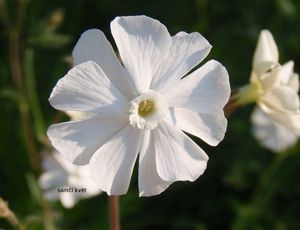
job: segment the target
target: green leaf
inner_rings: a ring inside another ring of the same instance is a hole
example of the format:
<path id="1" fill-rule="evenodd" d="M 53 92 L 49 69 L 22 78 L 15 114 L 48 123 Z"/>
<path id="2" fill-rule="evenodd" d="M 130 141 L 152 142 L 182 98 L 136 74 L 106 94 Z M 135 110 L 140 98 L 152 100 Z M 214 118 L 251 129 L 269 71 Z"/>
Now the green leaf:
<path id="1" fill-rule="evenodd" d="M 26 179 L 31 196 L 34 201 L 40 206 L 42 206 L 42 196 L 41 191 L 39 187 L 36 179 L 34 175 L 30 173 L 26 175 Z"/>

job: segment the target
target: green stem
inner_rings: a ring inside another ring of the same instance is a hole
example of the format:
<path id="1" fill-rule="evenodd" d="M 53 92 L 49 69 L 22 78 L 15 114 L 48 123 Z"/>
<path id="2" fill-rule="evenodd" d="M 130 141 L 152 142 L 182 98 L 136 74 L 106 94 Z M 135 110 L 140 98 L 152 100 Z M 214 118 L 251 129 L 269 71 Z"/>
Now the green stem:
<path id="1" fill-rule="evenodd" d="M 22 98 L 22 102 L 19 103 L 19 109 L 24 136 L 25 143 L 30 163 L 33 170 L 37 173 L 41 172 L 39 159 L 38 157 L 36 145 L 34 140 L 34 136 L 31 127 L 32 127 L 30 118 L 29 114 L 29 110 L 27 100 L 27 96 L 23 87 L 22 77 L 23 78 L 21 65 L 20 50 L 20 43 L 19 39 L 20 37 L 20 31 L 12 28 L 9 32 L 9 52 L 11 72 L 14 84 L 20 98 Z"/>
<path id="2" fill-rule="evenodd" d="M 240 107 L 240 104 L 239 106 L 236 100 L 236 95 L 238 91 L 236 90 L 232 90 L 231 93 L 229 100 L 225 106 L 224 109 L 225 118 L 226 117 L 228 118 L 234 111 Z"/>
<path id="3" fill-rule="evenodd" d="M 54 230 L 56 229 L 54 225 L 53 220 L 54 219 L 52 210 L 49 203 L 45 200 L 43 198 L 43 219 L 45 230 Z"/>
<path id="4" fill-rule="evenodd" d="M 35 129 L 37 137 L 37 138 L 41 143 L 45 144 L 47 143 L 47 139 L 45 135 L 45 131 L 46 132 L 44 119 L 42 114 L 38 97 L 36 86 L 35 76 L 34 69 L 34 51 L 29 48 L 25 50 L 25 61 L 24 65 L 26 86 L 26 91 L 28 94 L 28 100 L 33 117 L 33 120 L 35 124 Z"/>

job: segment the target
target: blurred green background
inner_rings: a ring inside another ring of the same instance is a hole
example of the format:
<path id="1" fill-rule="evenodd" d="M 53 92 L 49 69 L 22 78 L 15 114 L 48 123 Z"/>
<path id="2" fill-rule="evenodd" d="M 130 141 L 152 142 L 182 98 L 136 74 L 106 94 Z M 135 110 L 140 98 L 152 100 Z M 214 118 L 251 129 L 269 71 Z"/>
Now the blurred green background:
<path id="1" fill-rule="evenodd" d="M 250 1 L 228 0 L 155 0 L 149 1 L 143 0 L 42 0 L 6 0 L 6 10 L 2 8 L 4 0 L 0 0 L 1 15 L 0 28 L 0 106 L 0 196 L 8 202 L 10 207 L 21 221 L 33 220 L 28 229 L 45 229 L 39 220 L 44 215 L 35 186 L 36 173 L 32 172 L 26 152 L 26 141 L 20 113 L 27 116 L 38 154 L 43 150 L 44 132 L 47 126 L 57 120 L 65 119 L 51 107 L 47 100 L 54 85 L 70 68 L 70 56 L 73 48 L 81 33 L 90 28 L 99 28 L 106 34 L 109 40 L 113 42 L 109 28 L 110 22 L 117 16 L 143 14 L 160 20 L 172 34 L 182 31 L 190 32 L 197 31 L 204 35 L 213 46 L 212 52 L 206 60 L 215 59 L 221 62 L 228 70 L 233 89 L 246 84 L 250 76 L 252 57 L 260 30 L 268 29 L 272 32 L 280 51 L 280 63 L 295 60 L 295 72 L 300 72 L 300 0 L 283 0 L 267 1 L 255 0 Z M 120 198 L 122 229 L 265 229 L 300 229 L 300 144 L 279 156 L 261 147 L 251 134 L 250 115 L 254 106 L 248 106 L 237 111 L 230 117 L 227 134 L 223 142 L 216 148 L 210 147 L 200 141 L 196 140 L 208 154 L 210 158 L 206 172 L 195 183 L 177 182 L 159 196 L 138 199 L 137 176 L 136 169 L 133 176 L 129 192 Z M 109 229 L 108 218 L 107 195 L 103 194 L 94 198 L 82 200 L 72 209 L 64 209 L 59 202 L 51 203 L 56 229 Z M 19 51 L 23 77 L 20 88 L 26 93 L 20 93 L 12 77 L 11 64 L 14 34 L 14 29 L 19 20 L 20 42 Z M 0 228 L 11 229 L 6 220 L 0 218 Z"/>

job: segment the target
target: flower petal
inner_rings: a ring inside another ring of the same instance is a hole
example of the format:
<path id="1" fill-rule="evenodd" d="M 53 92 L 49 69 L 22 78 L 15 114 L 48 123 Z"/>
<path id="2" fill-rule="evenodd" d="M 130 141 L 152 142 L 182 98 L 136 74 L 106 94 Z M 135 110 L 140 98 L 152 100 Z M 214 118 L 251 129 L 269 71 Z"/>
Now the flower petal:
<path id="1" fill-rule="evenodd" d="M 172 43 L 167 58 L 163 61 L 155 75 L 152 81 L 151 88 L 156 90 L 162 92 L 168 88 L 174 86 L 177 82 L 179 80 L 193 68 L 203 60 L 208 54 L 212 46 L 209 43 L 202 35 L 196 32 L 188 34 L 184 32 L 181 32 L 172 37 Z"/>
<path id="2" fill-rule="evenodd" d="M 201 113 L 212 114 L 220 113 L 227 102 L 229 98 L 230 94 L 230 90 L 229 79 L 228 74 L 226 70 L 221 64 L 214 60 L 211 60 L 203 66 L 181 80 L 177 86 L 165 92 L 165 96 L 169 99 L 169 106 L 180 107 Z"/>
<path id="3" fill-rule="evenodd" d="M 281 66 L 281 68 L 279 70 L 278 74 L 278 78 L 279 78 L 281 83 L 285 85 L 287 85 L 289 83 L 290 79 L 294 72 L 293 73 L 294 63 L 293 61 L 290 61 Z"/>
<path id="4" fill-rule="evenodd" d="M 158 174 L 156 164 L 156 158 L 155 154 L 154 141 L 149 130 L 147 130 L 144 134 L 144 138 L 141 151 L 139 157 L 139 171 L 138 175 L 139 193 L 140 196 L 151 196 L 160 194 L 162 192 L 169 187 L 169 185 L 173 182 L 169 182 L 162 180 Z"/>
<path id="5" fill-rule="evenodd" d="M 44 171 L 53 172 L 55 172 L 59 170 L 63 172 L 64 171 L 63 169 L 55 159 L 50 151 L 49 152 L 43 153 L 42 160 L 42 167 Z"/>
<path id="6" fill-rule="evenodd" d="M 117 132 L 125 126 L 129 119 L 111 116 L 103 116 L 95 118 L 79 121 L 74 121 L 57 124 L 50 126 L 47 133 L 52 145 L 67 159 L 75 164 L 82 165 L 88 164 L 91 157 L 96 151 L 99 148 L 110 138 Z"/>
<path id="7" fill-rule="evenodd" d="M 253 124 L 253 132 L 254 136 L 258 139 L 263 146 L 276 152 L 282 151 L 292 146 L 296 143 L 298 138 L 296 134 L 289 129 L 278 123 L 266 114 L 257 106 L 251 117 Z"/>
<path id="8" fill-rule="evenodd" d="M 198 146 L 187 136 L 180 130 L 175 127 L 168 121 L 163 121 L 157 128 L 152 131 L 155 145 L 156 162 L 157 170 L 159 175 L 163 180 L 171 182 L 178 181 L 183 181 L 187 180 L 192 181 L 196 180 L 204 171 L 206 168 L 208 157 L 202 149 Z"/>
<path id="9" fill-rule="evenodd" d="M 44 190 L 52 189 L 58 187 L 63 184 L 66 184 L 67 182 L 67 176 L 61 171 L 54 171 L 50 172 L 46 172 L 42 174 L 39 178 L 38 182 L 40 187 Z"/>
<path id="10" fill-rule="evenodd" d="M 264 97 L 263 95 L 262 102 L 263 103 L 271 108 L 276 111 L 280 112 L 295 112 L 299 109 L 300 105 L 299 98 L 298 94 L 293 90 L 290 88 L 286 86 L 279 86 L 272 88 Z"/>
<path id="11" fill-rule="evenodd" d="M 296 93 L 299 92 L 299 88 L 300 84 L 299 79 L 299 75 L 297 74 L 292 74 L 292 75 L 289 82 L 288 83 L 288 87 L 289 87 L 295 91 Z"/>
<path id="12" fill-rule="evenodd" d="M 128 189 L 130 181 L 131 176 L 138 153 L 140 150 L 141 138 L 142 136 L 139 129 L 135 129 L 130 125 L 128 125 L 109 140 L 94 154 L 90 161 L 90 167 L 91 175 L 102 191 L 106 191 L 108 195 L 121 195 L 126 193 Z"/>
<path id="13" fill-rule="evenodd" d="M 59 199 L 59 193 L 57 192 L 57 188 L 53 189 L 52 189 L 44 192 L 43 195 L 45 199 L 51 201 L 55 201 Z"/>
<path id="14" fill-rule="evenodd" d="M 78 65 L 84 62 L 89 61 L 93 61 L 97 63 L 101 68 L 105 74 L 110 80 L 123 94 L 129 98 L 132 98 L 134 95 L 134 88 L 132 83 L 129 78 L 128 73 L 120 63 L 113 50 L 113 49 L 103 33 L 103 32 L 97 29 L 91 29 L 86 31 L 82 34 L 75 47 L 73 51 L 73 57 L 74 65 Z"/>
<path id="15" fill-rule="evenodd" d="M 106 76 L 100 67 L 96 63 L 89 61 L 76 66 L 69 71 L 68 74 L 58 81 L 51 94 L 49 100 L 50 104 L 56 109 L 66 111 L 79 111 L 90 112 L 107 113 L 111 112 L 116 113 L 120 113 L 127 110 L 128 99 L 117 89 L 113 85 Z"/>
<path id="16" fill-rule="evenodd" d="M 64 171 L 65 175 L 67 173 L 73 173 L 76 169 L 77 166 L 69 162 L 61 153 L 57 151 L 53 151 L 51 156 L 48 157 L 48 159 L 51 159 L 56 162 L 57 166 L 56 170 L 54 171 L 60 170 Z"/>
<path id="17" fill-rule="evenodd" d="M 169 48 L 171 44 L 171 38 L 165 26 L 156 20 L 145 16 L 129 16 L 127 17 L 118 17 L 111 22 L 111 31 L 116 43 L 123 63 L 130 75 L 139 93 L 145 92 L 149 89 L 152 79 L 163 59 L 167 56 Z"/>
<path id="18" fill-rule="evenodd" d="M 75 204 L 77 200 L 76 197 L 75 193 L 71 192 L 64 192 L 60 193 L 60 200 L 62 204 L 65 208 L 70 208 L 74 207 Z"/>
<path id="19" fill-rule="evenodd" d="M 261 90 L 262 88 L 263 92 L 267 92 L 273 88 L 279 85 L 281 85 L 280 79 L 278 76 L 281 66 L 276 66 L 269 71 L 265 72 L 260 75 L 256 75 L 258 74 L 254 71 L 253 72 L 252 70 L 250 82 L 255 84 L 258 82 L 261 87 Z"/>
<path id="20" fill-rule="evenodd" d="M 299 136 L 300 136 L 300 111 L 288 113 L 284 113 L 276 111 L 273 110 L 266 106 L 262 104 L 260 106 L 261 110 L 267 114 L 276 121 L 283 126 L 287 128 L 292 132 Z"/>
<path id="21" fill-rule="evenodd" d="M 174 123 L 176 125 L 181 129 L 191 134 L 200 138 L 204 141 L 210 145 L 215 146 L 223 139 L 226 131 L 227 125 L 227 121 L 222 110 L 219 114 L 203 114 L 195 112 L 190 110 L 179 108 L 174 108 L 170 111 L 171 119 Z"/>
<path id="22" fill-rule="evenodd" d="M 299 137 L 300 137 L 300 112 L 299 112 L 295 114 L 289 114 L 273 113 L 269 114 L 272 118 L 280 124 L 288 129 Z"/>
<path id="23" fill-rule="evenodd" d="M 274 64 L 278 63 L 279 58 L 278 49 L 273 37 L 269 30 L 263 30 L 260 34 L 254 55 L 253 62 L 253 68 L 255 72 L 259 75 L 266 70 L 266 66 L 270 66 L 271 68 Z M 261 69 L 263 68 L 264 70 Z"/>

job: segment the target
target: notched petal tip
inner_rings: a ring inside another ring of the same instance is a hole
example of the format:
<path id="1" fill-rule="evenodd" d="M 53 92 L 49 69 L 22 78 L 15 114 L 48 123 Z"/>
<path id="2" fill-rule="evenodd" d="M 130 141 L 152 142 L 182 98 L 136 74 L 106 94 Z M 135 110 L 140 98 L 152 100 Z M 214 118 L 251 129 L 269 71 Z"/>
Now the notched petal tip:
<path id="1" fill-rule="evenodd" d="M 205 152 L 178 128 L 173 126 L 170 122 L 164 121 L 158 128 L 153 131 L 155 145 L 156 163 L 158 174 L 162 180 L 169 182 L 182 181 L 194 181 L 203 174 L 207 166 L 208 157 Z M 163 143 L 169 143 L 168 147 Z"/>
<path id="2" fill-rule="evenodd" d="M 150 87 L 153 76 L 168 53 L 169 48 L 171 44 L 171 37 L 166 27 L 157 20 L 143 15 L 141 16 L 132 16 L 118 17 L 111 22 L 111 32 L 116 43 L 123 64 L 128 72 L 130 81 L 134 84 L 134 88 L 140 93 L 147 91 Z"/>

